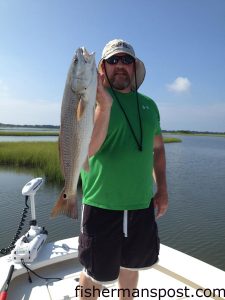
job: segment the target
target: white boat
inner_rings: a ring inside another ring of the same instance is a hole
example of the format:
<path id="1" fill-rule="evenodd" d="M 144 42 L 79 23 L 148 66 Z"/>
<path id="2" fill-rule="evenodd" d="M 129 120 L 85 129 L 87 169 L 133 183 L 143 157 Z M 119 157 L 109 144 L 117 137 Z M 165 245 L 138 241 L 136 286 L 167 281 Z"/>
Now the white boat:
<path id="1" fill-rule="evenodd" d="M 33 282 L 29 282 L 28 271 L 21 262 L 17 262 L 11 254 L 4 256 L 0 258 L 0 290 L 3 287 L 9 290 L 1 295 L 7 297 L 7 300 L 34 300 L 38 299 L 49 300 L 61 300 L 78 299 L 79 282 L 79 278 L 82 267 L 78 260 L 78 237 L 71 238 L 41 245 L 40 250 L 34 260 L 30 262 L 26 262 L 26 266 L 31 270 L 36 272 L 39 277 L 29 272 Z M 161 244 L 160 249 L 159 261 L 150 269 L 140 271 L 138 285 L 137 289 L 129 292 L 137 299 L 147 299 L 151 298 L 160 299 L 186 299 L 190 298 L 195 299 L 225 299 L 225 272 L 217 268 L 181 252 Z M 118 299 L 119 294 L 129 295 L 127 290 L 120 291 L 116 282 L 103 286 L 102 291 L 96 290 L 95 293 L 100 294 L 100 299 Z M 14 268 L 12 275 L 9 287 L 5 282 L 12 264 Z M 90 291 L 86 290 L 82 290 L 83 295 L 90 296 Z M 34 207 L 32 213 L 35 215 Z M 33 196 L 30 201 L 34 201 Z M 52 278 L 47 280 L 42 278 Z"/>
<path id="2" fill-rule="evenodd" d="M 156 299 L 186 299 L 190 298 L 197 299 L 225 299 L 225 272 L 208 264 L 183 253 L 161 244 L 159 260 L 151 269 L 140 271 L 138 286 L 138 290 L 133 291 L 137 297 L 134 299 L 148 299 L 153 296 Z M 45 244 L 40 251 L 38 257 L 31 263 L 27 265 L 39 275 L 43 277 L 54 278 L 60 278 L 63 280 L 49 280 L 49 282 L 37 277 L 31 273 L 32 283 L 28 281 L 27 271 L 21 264 L 15 263 L 15 268 L 9 288 L 7 300 L 25 300 L 29 299 L 34 300 L 38 299 L 49 300 L 59 300 L 78 299 L 76 296 L 76 288 L 82 268 L 78 260 L 78 238 L 74 237 L 68 239 L 57 241 L 53 243 Z M 117 282 L 104 286 L 102 292 L 103 293 L 99 299 L 116 299 L 119 292 Z M 0 280 L 0 286 L 3 285 L 8 273 L 10 266 L 12 263 L 10 255 L 8 255 L 0 258 L 1 275 Z"/>

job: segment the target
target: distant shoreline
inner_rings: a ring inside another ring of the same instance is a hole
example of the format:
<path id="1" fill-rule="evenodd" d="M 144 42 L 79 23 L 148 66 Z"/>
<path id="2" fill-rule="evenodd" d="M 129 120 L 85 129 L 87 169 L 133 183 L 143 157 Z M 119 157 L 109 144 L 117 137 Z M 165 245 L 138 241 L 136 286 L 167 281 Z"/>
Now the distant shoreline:
<path id="1" fill-rule="evenodd" d="M 0 129 L 0 136 L 25 136 L 29 137 L 36 136 L 57 136 L 59 135 L 59 131 L 34 131 L 36 132 L 30 131 L 1 131 Z"/>
<path id="2" fill-rule="evenodd" d="M 205 132 L 189 131 L 162 131 L 163 135 L 181 135 L 198 136 L 208 136 L 221 137 L 225 137 L 225 131 L 224 133 L 214 132 Z"/>
<path id="3" fill-rule="evenodd" d="M 58 125 L 25 125 L 27 124 L 22 125 L 12 124 L 8 124 L 0 123 L 0 131 L 3 128 L 27 128 L 44 129 L 58 129 L 61 127 Z"/>
<path id="4" fill-rule="evenodd" d="M 23 135 L 23 131 L 15 131 L 13 130 L 17 128 L 22 129 L 37 129 L 42 130 L 42 128 L 45 132 L 43 135 L 57 135 L 57 129 L 59 132 L 60 126 L 58 125 L 22 125 L 8 124 L 0 123 L 0 135 L 7 135 L 6 133 L 11 136 L 13 135 L 17 136 L 21 134 L 22 137 Z M 225 137 L 225 132 L 219 132 L 203 131 L 183 130 L 162 130 L 163 135 L 164 134 L 183 135 L 209 135 Z M 35 135 L 41 136 L 42 132 L 39 131 L 34 134 Z M 29 133 L 34 133 L 30 131 L 29 131 Z M 14 129 L 12 130 L 9 129 Z"/>
<path id="5" fill-rule="evenodd" d="M 0 136 L 22 136 L 26 137 L 39 136 L 58 136 L 59 134 L 59 130 L 56 130 L 52 131 L 48 129 L 49 130 L 39 131 L 13 131 L 1 130 L 1 127 L 0 129 Z M 179 131 L 173 132 L 175 131 L 167 131 L 169 132 L 161 131 L 166 140 L 168 138 L 164 136 L 171 135 L 180 135 L 199 136 L 208 136 L 221 137 L 225 137 L 225 133 L 211 133 L 191 132 L 185 132 Z"/>

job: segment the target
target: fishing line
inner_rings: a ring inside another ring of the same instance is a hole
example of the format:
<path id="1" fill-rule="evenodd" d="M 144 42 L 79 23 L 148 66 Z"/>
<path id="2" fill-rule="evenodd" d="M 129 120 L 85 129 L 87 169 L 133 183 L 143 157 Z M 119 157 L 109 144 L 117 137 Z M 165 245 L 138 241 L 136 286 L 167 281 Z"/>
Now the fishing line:
<path id="1" fill-rule="evenodd" d="M 136 101 L 138 112 L 139 123 L 140 133 L 140 142 L 139 142 L 137 137 L 132 126 L 130 121 L 122 105 L 119 100 L 119 99 L 114 90 L 108 76 L 105 65 L 105 61 L 103 61 L 104 65 L 105 73 L 111 89 L 112 89 L 113 94 L 120 108 L 124 115 L 129 127 L 135 141 L 138 147 L 139 151 L 142 151 L 143 149 L 143 132 L 141 118 L 140 111 L 138 94 L 137 89 L 137 85 L 136 70 L 136 66 L 134 62 L 135 83 L 136 87 L 135 91 L 136 97 Z"/>

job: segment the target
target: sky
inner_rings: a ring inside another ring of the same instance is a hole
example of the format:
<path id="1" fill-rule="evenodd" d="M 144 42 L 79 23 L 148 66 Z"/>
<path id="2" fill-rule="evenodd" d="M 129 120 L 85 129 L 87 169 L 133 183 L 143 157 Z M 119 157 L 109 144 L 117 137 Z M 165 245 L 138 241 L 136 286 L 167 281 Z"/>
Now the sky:
<path id="1" fill-rule="evenodd" d="M 17 124 L 60 125 L 60 118 L 61 102 L 67 73 L 71 59 L 78 47 L 85 46 L 90 52 L 95 51 L 97 64 L 100 59 L 102 50 L 106 43 L 115 38 L 121 38 L 132 44 L 138 57 L 144 62 L 147 71 L 145 80 L 139 89 L 140 93 L 147 95 L 155 101 L 160 111 L 162 130 L 193 130 L 202 131 L 225 132 L 225 0 L 113 0 L 79 0 L 0 0 L 0 123 Z"/>

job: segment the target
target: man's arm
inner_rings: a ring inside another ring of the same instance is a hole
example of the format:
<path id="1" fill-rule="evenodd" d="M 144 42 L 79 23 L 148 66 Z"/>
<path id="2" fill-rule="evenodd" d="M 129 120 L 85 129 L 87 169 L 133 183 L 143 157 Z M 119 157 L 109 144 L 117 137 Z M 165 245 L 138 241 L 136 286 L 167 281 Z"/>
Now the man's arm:
<path id="1" fill-rule="evenodd" d="M 154 170 L 156 182 L 157 189 L 156 193 L 154 197 L 154 204 L 157 209 L 156 219 L 162 216 L 166 213 L 168 206 L 168 195 L 167 191 L 166 174 L 166 162 L 164 144 L 163 140 L 162 135 L 156 135 L 154 139 Z"/>
<path id="2" fill-rule="evenodd" d="M 103 85 L 104 75 L 103 76 L 99 74 L 98 75 L 97 99 L 97 105 L 95 109 L 94 120 L 94 126 L 92 134 L 91 141 L 89 147 L 89 154 L 88 152 L 89 157 L 92 156 L 99 150 L 105 139 L 107 134 L 109 122 L 112 103 L 112 101 L 113 101 L 111 96 L 104 87 Z"/>

